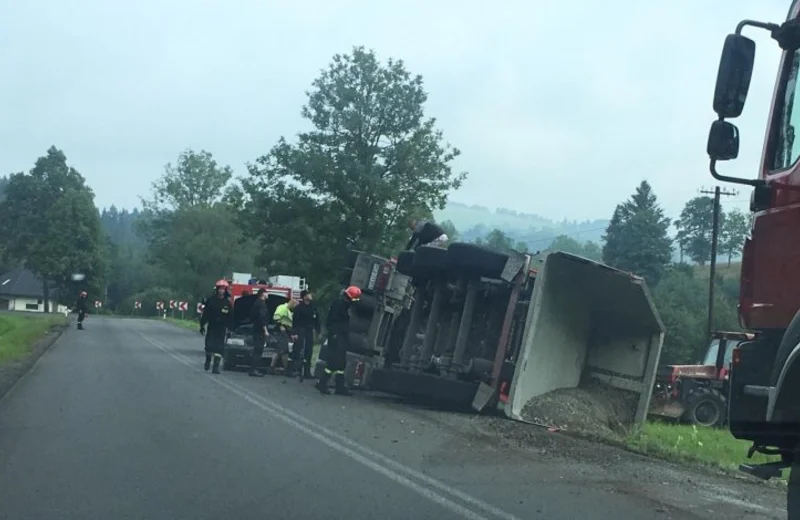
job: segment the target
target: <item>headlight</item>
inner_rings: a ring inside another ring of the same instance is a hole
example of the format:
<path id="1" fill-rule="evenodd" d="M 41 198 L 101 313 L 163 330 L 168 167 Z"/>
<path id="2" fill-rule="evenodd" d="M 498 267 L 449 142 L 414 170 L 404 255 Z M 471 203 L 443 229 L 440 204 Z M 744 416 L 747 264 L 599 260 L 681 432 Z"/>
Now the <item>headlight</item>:
<path id="1" fill-rule="evenodd" d="M 229 345 L 244 346 L 245 344 L 244 340 L 239 338 L 230 338 L 227 340 L 227 344 Z"/>

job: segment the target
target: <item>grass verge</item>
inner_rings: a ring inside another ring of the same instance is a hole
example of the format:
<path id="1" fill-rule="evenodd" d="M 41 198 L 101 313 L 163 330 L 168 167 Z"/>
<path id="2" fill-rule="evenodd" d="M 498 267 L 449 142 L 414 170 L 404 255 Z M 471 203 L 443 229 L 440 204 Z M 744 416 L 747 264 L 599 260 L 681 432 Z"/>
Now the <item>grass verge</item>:
<path id="1" fill-rule="evenodd" d="M 166 317 L 164 321 L 186 329 L 195 331 L 199 331 L 199 322 L 195 320 L 191 320 L 176 318 Z M 158 319 L 157 317 L 153 319 Z"/>
<path id="2" fill-rule="evenodd" d="M 0 316 L 0 364 L 19 359 L 24 357 L 30 353 L 33 346 L 36 342 L 47 334 L 52 326 L 64 325 L 68 319 L 62 314 L 38 315 L 25 316 L 8 314 Z"/>
<path id="3" fill-rule="evenodd" d="M 627 446 L 637 452 L 681 463 L 691 463 L 736 472 L 740 463 L 748 462 L 756 464 L 778 460 L 778 457 L 769 457 L 756 453 L 752 459 L 746 459 L 746 454 L 751 444 L 746 441 L 735 439 L 727 429 L 706 428 L 690 425 L 674 424 L 657 421 L 647 422 L 639 431 L 630 435 L 627 440 Z M 785 470 L 783 480 L 788 480 L 789 471 Z"/>

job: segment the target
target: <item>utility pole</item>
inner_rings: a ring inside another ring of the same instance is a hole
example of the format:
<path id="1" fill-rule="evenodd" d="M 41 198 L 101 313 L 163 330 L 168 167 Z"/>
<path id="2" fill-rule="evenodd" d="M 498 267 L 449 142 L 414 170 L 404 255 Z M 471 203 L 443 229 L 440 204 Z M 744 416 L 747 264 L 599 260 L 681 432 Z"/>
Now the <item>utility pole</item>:
<path id="1" fill-rule="evenodd" d="M 714 194 L 713 205 L 712 230 L 711 255 L 710 262 L 709 285 L 708 316 L 708 330 L 709 336 L 713 331 L 713 326 L 715 286 L 716 262 L 718 252 L 720 201 L 721 195 L 730 196 L 734 196 L 739 193 L 735 191 L 721 190 L 719 186 L 715 186 L 714 190 L 701 189 L 699 193 L 709 195 Z"/>

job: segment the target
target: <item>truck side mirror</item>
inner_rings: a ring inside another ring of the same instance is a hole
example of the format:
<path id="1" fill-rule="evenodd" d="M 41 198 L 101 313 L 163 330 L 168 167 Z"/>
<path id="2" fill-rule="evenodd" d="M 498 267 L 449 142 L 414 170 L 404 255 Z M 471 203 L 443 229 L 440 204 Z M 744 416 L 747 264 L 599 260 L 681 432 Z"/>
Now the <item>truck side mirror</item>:
<path id="1" fill-rule="evenodd" d="M 722 118 L 734 118 L 741 115 L 748 92 L 753 70 L 755 54 L 755 42 L 750 39 L 739 34 L 730 34 L 726 37 L 719 65 L 713 103 L 713 110 Z"/>
<path id="2" fill-rule="evenodd" d="M 718 120 L 711 123 L 707 145 L 707 152 L 711 160 L 716 161 L 726 161 L 738 158 L 739 144 L 739 132 L 737 127 L 733 124 L 726 121 Z"/>

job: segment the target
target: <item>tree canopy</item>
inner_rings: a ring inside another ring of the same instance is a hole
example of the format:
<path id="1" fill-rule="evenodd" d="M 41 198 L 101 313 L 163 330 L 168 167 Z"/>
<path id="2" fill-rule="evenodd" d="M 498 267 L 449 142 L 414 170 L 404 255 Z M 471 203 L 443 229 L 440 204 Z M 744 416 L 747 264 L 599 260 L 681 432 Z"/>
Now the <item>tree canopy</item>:
<path id="1" fill-rule="evenodd" d="M 401 60 L 390 59 L 381 64 L 373 51 L 356 46 L 350 54 L 336 54 L 327 68 L 314 80 L 301 114 L 314 128 L 299 134 L 293 143 L 283 137 L 271 150 L 249 166 L 249 176 L 242 181 L 242 222 L 258 236 L 262 244 L 262 263 L 277 267 L 288 263 L 318 282 L 329 281 L 348 248 L 354 248 L 385 253 L 396 250 L 407 237 L 406 223 L 413 218 L 430 218 L 432 210 L 443 206 L 450 191 L 459 187 L 467 174 L 453 172 L 452 162 L 461 152 L 445 142 L 434 118 L 426 117 L 424 110 L 427 97 L 421 76 L 410 74 Z"/>
<path id="2" fill-rule="evenodd" d="M 65 301 L 72 298 L 74 287 L 70 278 L 73 273 L 81 273 L 87 276 L 86 282 L 98 293 L 103 283 L 106 256 L 98 212 L 94 204 L 94 194 L 78 171 L 67 165 L 66 155 L 60 150 L 51 146 L 46 155 L 39 158 L 29 173 L 17 173 L 10 176 L 4 190 L 5 197 L 0 206 L 0 230 L 5 238 L 5 254 L 22 263 L 44 281 L 45 300 L 49 299 L 50 288 L 62 289 L 60 298 Z"/>
<path id="3" fill-rule="evenodd" d="M 604 236 L 605 243 L 602 252 L 603 261 L 613 266 L 644 276 L 650 284 L 654 285 L 658 283 L 671 259 L 672 241 L 668 234 L 670 222 L 659 205 L 650 185 L 647 181 L 642 181 L 630 199 L 617 206 Z"/>
<path id="4" fill-rule="evenodd" d="M 675 224 L 678 231 L 676 239 L 682 252 L 688 255 L 693 261 L 703 265 L 711 258 L 714 203 L 714 199 L 706 196 L 700 196 L 692 199 L 687 202 Z M 724 219 L 724 213 L 720 210 L 720 220 Z"/>

